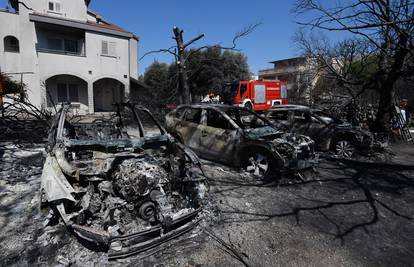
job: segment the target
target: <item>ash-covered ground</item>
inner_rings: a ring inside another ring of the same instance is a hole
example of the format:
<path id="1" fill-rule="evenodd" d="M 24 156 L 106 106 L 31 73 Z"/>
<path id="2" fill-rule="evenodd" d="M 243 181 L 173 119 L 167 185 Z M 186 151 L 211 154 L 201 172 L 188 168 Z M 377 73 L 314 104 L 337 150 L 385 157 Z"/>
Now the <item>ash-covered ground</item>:
<path id="1" fill-rule="evenodd" d="M 43 161 L 43 144 L 24 144 L 0 143 L 0 266 L 56 266 L 60 265 L 85 266 L 305 266 L 414 266 L 414 172 L 379 164 L 369 165 L 322 160 L 317 173 L 306 175 L 306 181 L 285 178 L 278 183 L 261 184 L 245 173 L 206 161 L 203 167 L 210 182 L 210 204 L 205 209 L 203 223 L 190 233 L 148 252 L 120 260 L 108 262 L 105 252 L 83 245 L 60 224 L 53 226 L 44 226 L 50 216 L 39 211 L 38 194 Z M 414 146 L 402 146 L 395 151 L 399 164 L 411 164 L 410 153 L 414 153 Z"/>

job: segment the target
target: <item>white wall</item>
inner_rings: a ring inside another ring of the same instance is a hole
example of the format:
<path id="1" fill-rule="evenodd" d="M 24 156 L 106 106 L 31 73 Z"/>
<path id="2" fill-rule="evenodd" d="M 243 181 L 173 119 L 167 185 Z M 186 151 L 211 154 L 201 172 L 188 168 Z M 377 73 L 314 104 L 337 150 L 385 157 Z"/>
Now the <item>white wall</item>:
<path id="1" fill-rule="evenodd" d="M 86 32 L 86 51 L 88 70 L 92 70 L 92 77 L 94 81 L 105 77 L 117 79 L 129 88 L 129 40 L 117 37 L 90 32 Z M 101 45 L 102 41 L 115 42 L 116 44 L 116 56 L 114 57 L 105 56 L 101 55 Z M 124 77 L 125 74 L 127 78 Z"/>
<path id="2" fill-rule="evenodd" d="M 20 38 L 19 16 L 15 14 L 4 12 L 0 12 L 0 26 L 1 24 L 0 31 L 0 70 L 3 72 L 20 72 L 21 68 L 20 57 L 20 53 L 6 52 L 4 50 L 4 38 L 7 36 L 13 36 L 20 40 L 18 41 L 21 45 Z"/>
<path id="3" fill-rule="evenodd" d="M 130 39 L 130 76 L 135 79 L 138 79 L 139 74 L 138 63 L 138 41 L 135 39 Z"/>
<path id="4" fill-rule="evenodd" d="M 85 47 L 86 53 L 85 57 L 36 52 L 36 44 L 45 40 L 41 35 L 37 36 L 39 32 L 35 30 L 35 24 L 28 19 L 31 12 L 20 5 L 20 14 L 0 12 L 0 71 L 17 73 L 26 72 L 23 76 L 23 82 L 28 85 L 27 89 L 29 98 L 32 103 L 39 106 L 45 104 L 46 92 L 44 85 L 45 80 L 55 75 L 67 74 L 76 76 L 87 82 L 89 92 L 93 91 L 93 82 L 103 78 L 111 78 L 120 81 L 125 87 L 125 94 L 129 96 L 130 82 L 130 77 L 138 79 L 138 40 L 124 38 L 92 32 L 85 32 Z M 62 0 L 63 16 L 71 16 L 70 19 L 87 19 L 86 5 L 83 0 Z M 20 45 L 20 53 L 4 52 L 3 38 L 9 34 L 19 39 Z M 101 44 L 102 40 L 116 43 L 116 57 L 101 56 Z M 22 0 L 29 6 L 38 12 L 47 11 L 48 5 L 48 0 Z M 13 80 L 20 81 L 22 75 L 12 75 Z M 88 96 L 92 99 L 92 92 Z M 89 104 L 93 103 L 90 99 Z"/>
<path id="5" fill-rule="evenodd" d="M 60 1 L 61 5 L 61 14 L 57 14 L 49 11 L 49 0 L 21 0 L 20 1 L 25 3 L 28 7 L 32 8 L 35 12 L 45 14 L 50 16 L 54 16 L 66 18 L 75 20 L 86 21 L 87 19 L 87 8 L 84 0 L 50 0 L 51 1 Z M 20 12 L 29 12 L 25 8 L 20 5 Z"/>

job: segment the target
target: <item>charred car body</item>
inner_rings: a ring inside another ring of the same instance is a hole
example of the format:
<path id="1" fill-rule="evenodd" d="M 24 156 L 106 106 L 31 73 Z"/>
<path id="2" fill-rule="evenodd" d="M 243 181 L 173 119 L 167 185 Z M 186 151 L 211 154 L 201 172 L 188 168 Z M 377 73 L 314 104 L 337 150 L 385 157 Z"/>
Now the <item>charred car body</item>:
<path id="1" fill-rule="evenodd" d="M 281 170 L 297 171 L 312 167 L 317 163 L 312 140 L 306 136 L 286 134 L 277 130 L 268 120 L 245 108 L 223 105 L 197 104 L 199 105 L 186 105 L 180 106 L 166 116 L 166 129 L 174 136 L 184 144 L 189 147 L 201 157 L 214 161 L 237 167 L 241 167 L 261 178 L 267 178 L 273 176 Z"/>
<path id="2" fill-rule="evenodd" d="M 348 158 L 354 156 L 355 152 L 363 152 L 370 151 L 374 146 L 374 136 L 368 131 L 344 122 L 321 111 L 304 106 L 296 105 L 287 105 L 274 107 L 266 113 L 266 117 L 279 128 L 285 131 L 309 136 L 315 141 L 316 149 L 320 151 L 333 151 L 339 156 Z"/>
<path id="3" fill-rule="evenodd" d="M 107 118 L 71 118 L 69 105 L 64 106 L 57 114 L 50 129 L 46 161 L 43 170 L 41 188 L 41 202 L 43 207 L 51 207 L 63 220 L 69 229 L 81 239 L 106 247 L 109 251 L 109 259 L 123 257 L 146 250 L 188 231 L 199 222 L 202 207 L 207 188 L 200 164 L 196 155 L 179 143 L 165 131 L 147 109 L 131 104 L 119 104 L 117 113 Z M 152 124 L 151 129 L 146 126 Z"/>

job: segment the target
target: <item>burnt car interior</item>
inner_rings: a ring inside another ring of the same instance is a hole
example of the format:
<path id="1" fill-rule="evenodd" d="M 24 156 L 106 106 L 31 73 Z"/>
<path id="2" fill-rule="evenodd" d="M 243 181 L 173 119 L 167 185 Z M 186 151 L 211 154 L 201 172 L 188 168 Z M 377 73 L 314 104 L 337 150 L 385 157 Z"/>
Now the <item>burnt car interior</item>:
<path id="1" fill-rule="evenodd" d="M 48 155 L 42 176 L 42 202 L 44 206 L 52 207 L 74 233 L 82 239 L 108 248 L 110 258 L 124 257 L 144 250 L 162 241 L 185 232 L 197 224 L 207 189 L 205 179 L 196 156 L 170 137 L 147 109 L 129 103 L 118 105 L 116 114 L 108 114 L 105 118 L 71 117 L 69 106 L 64 107 L 56 116 L 49 136 Z"/>
<path id="2" fill-rule="evenodd" d="M 256 114 L 244 109 L 229 109 L 226 113 L 229 117 L 233 119 L 240 128 L 245 129 L 252 129 L 264 127 L 268 125 L 265 121 Z"/>

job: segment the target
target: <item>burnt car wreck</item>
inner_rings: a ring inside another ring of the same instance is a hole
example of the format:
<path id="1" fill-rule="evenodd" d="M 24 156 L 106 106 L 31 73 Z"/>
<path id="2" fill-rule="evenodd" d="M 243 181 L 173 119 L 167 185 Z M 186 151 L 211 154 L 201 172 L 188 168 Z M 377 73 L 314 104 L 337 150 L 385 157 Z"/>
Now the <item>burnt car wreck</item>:
<path id="1" fill-rule="evenodd" d="M 315 141 L 315 146 L 316 150 L 325 152 L 332 151 L 339 157 L 347 158 L 351 158 L 358 154 L 368 154 L 373 151 L 381 151 L 387 146 L 386 142 L 376 140 L 375 136 L 369 131 L 342 121 L 319 110 L 310 108 L 305 106 L 293 105 L 284 105 L 271 108 L 265 115 L 266 118 L 278 127 L 284 131 L 299 134 L 307 135 Z"/>
<path id="2" fill-rule="evenodd" d="M 47 156 L 42 175 L 41 188 L 41 207 L 49 207 L 62 219 L 70 231 L 81 239 L 106 248 L 110 259 L 128 256 L 154 247 L 161 243 L 191 230 L 201 219 L 201 212 L 207 189 L 206 181 L 196 155 L 179 143 L 164 130 L 147 109 L 131 104 L 118 104 L 116 114 L 111 114 L 109 118 L 72 117 L 70 105 L 64 105 L 55 117 L 48 137 Z M 152 123 L 155 127 L 146 127 Z"/>
<path id="3" fill-rule="evenodd" d="M 202 158 L 244 169 L 260 179 L 277 178 L 281 172 L 292 172 L 297 174 L 302 170 L 314 167 L 318 163 L 318 158 L 314 151 L 314 141 L 306 136 L 281 132 L 265 118 L 245 108 L 225 105 L 197 104 L 193 105 L 183 105 L 166 115 L 166 127 L 169 132 L 184 144 L 189 147 Z"/>

